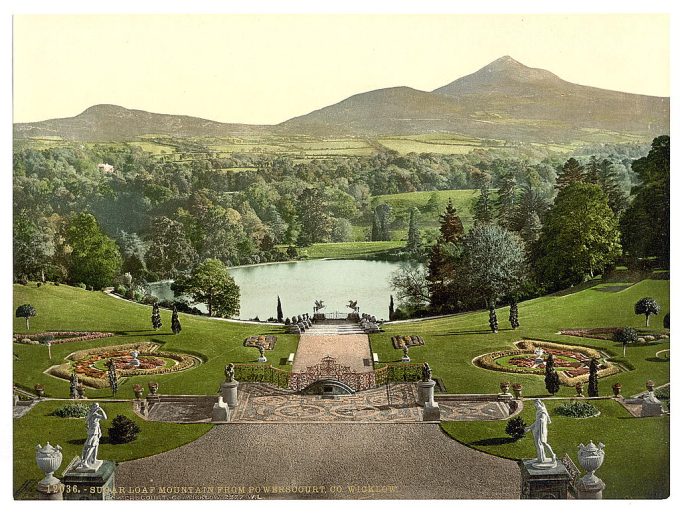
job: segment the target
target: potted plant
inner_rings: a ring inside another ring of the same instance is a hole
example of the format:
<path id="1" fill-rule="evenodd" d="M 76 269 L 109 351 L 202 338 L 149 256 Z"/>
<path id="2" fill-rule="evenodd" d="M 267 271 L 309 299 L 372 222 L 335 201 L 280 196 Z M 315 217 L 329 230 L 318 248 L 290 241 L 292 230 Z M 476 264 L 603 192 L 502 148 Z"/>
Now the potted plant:
<path id="1" fill-rule="evenodd" d="M 575 386 L 575 390 L 578 397 L 583 397 L 583 383 L 581 382 L 577 382 Z"/>
<path id="2" fill-rule="evenodd" d="M 518 399 L 522 397 L 522 393 L 523 385 L 520 383 L 513 383 L 512 386 L 513 393 L 515 397 L 515 399 Z"/>
<path id="3" fill-rule="evenodd" d="M 85 388 L 83 384 L 79 382 L 77 386 L 76 385 L 76 390 L 78 398 L 79 399 L 83 399 L 85 398 L 84 394 Z"/>
<path id="4" fill-rule="evenodd" d="M 157 395 L 158 388 L 159 386 L 157 382 L 149 382 L 148 384 L 149 394 L 152 395 Z"/>
<path id="5" fill-rule="evenodd" d="M 35 384 L 34 386 L 34 390 L 38 397 L 44 397 L 44 385 L 40 384 Z"/>
<path id="6" fill-rule="evenodd" d="M 649 392 L 653 392 L 654 391 L 655 383 L 653 380 L 648 380 L 646 383 L 646 387 Z"/>
<path id="7" fill-rule="evenodd" d="M 615 397 L 620 397 L 622 386 L 620 383 L 616 383 L 612 385 L 612 389 Z"/>
<path id="8" fill-rule="evenodd" d="M 138 384 L 133 384 L 133 389 L 135 396 L 136 399 L 142 399 L 143 397 L 144 389 L 142 385 Z"/>

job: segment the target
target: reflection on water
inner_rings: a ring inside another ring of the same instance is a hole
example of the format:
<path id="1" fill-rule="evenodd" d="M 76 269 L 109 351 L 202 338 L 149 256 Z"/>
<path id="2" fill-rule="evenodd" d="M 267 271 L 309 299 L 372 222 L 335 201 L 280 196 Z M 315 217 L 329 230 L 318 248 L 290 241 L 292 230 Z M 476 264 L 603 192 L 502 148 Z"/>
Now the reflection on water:
<path id="1" fill-rule="evenodd" d="M 310 260 L 312 261 L 282 263 L 231 268 L 229 272 L 240 287 L 241 295 L 241 308 L 239 319 L 250 319 L 257 316 L 261 320 L 276 316 L 277 295 L 281 297 L 284 318 L 306 313 L 313 314 L 314 299 L 322 299 L 326 305 L 324 312 L 348 312 L 347 304 L 349 300 L 357 300 L 361 313 L 365 312 L 387 320 L 388 315 L 389 297 L 391 293 L 390 280 L 391 275 L 398 267 L 398 263 L 360 260 Z M 173 298 L 169 280 L 150 284 L 150 292 L 161 300 Z M 205 305 L 199 306 L 205 312 Z"/>

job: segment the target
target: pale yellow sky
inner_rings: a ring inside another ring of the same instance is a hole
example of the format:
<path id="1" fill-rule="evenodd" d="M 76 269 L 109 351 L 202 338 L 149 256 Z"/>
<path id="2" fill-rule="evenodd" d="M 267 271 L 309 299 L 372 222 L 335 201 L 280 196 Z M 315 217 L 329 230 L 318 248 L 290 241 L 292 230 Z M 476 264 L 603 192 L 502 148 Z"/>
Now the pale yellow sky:
<path id="1" fill-rule="evenodd" d="M 586 15 L 390 15 L 364 15 L 23 15 L 14 17 L 14 122 L 74 116 L 93 104 L 108 103 L 155 112 L 192 115 L 224 122 L 277 123 L 336 102 L 353 94 L 384 87 L 403 85 L 430 91 L 473 71 L 506 54 L 529 66 L 547 69 L 568 81 L 615 90 L 661 96 L 670 95 L 669 22 L 668 15 L 624 14 Z"/>

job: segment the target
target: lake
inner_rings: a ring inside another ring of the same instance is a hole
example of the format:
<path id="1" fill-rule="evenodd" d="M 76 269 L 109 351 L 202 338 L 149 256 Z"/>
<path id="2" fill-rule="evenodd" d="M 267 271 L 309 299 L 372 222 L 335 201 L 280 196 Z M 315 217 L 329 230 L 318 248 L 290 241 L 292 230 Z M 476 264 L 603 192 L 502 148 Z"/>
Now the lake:
<path id="1" fill-rule="evenodd" d="M 310 260 L 306 261 L 266 264 L 230 268 L 229 272 L 240 288 L 240 319 L 251 319 L 257 317 L 261 320 L 276 317 L 277 295 L 281 298 L 284 318 L 306 313 L 313 314 L 314 300 L 323 300 L 327 307 L 321 313 L 341 312 L 346 314 L 350 311 L 346 306 L 350 300 L 357 300 L 361 313 L 368 313 L 380 319 L 387 319 L 391 290 L 390 281 L 391 275 L 400 264 L 393 262 L 358 260 Z M 149 284 L 150 293 L 162 300 L 174 298 L 171 288 L 171 280 Z M 201 310 L 206 311 L 205 305 L 197 305 Z"/>

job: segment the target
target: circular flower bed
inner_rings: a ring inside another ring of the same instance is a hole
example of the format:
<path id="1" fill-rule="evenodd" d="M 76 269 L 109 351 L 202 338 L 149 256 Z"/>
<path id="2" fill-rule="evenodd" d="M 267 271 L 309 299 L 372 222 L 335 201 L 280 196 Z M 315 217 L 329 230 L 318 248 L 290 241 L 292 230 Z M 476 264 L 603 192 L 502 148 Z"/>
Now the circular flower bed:
<path id="1" fill-rule="evenodd" d="M 68 380 L 74 371 L 81 382 L 86 385 L 95 388 L 104 388 L 108 386 L 108 361 L 113 360 L 119 377 L 125 377 L 141 375 L 155 375 L 183 371 L 201 363 L 200 359 L 194 356 L 182 353 L 173 353 L 157 351 L 158 345 L 150 343 L 142 343 L 84 350 L 73 353 L 66 358 L 67 362 L 61 365 L 50 368 L 47 373 Z M 135 365 L 131 353 L 136 350 L 139 365 Z"/>

